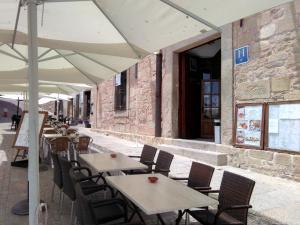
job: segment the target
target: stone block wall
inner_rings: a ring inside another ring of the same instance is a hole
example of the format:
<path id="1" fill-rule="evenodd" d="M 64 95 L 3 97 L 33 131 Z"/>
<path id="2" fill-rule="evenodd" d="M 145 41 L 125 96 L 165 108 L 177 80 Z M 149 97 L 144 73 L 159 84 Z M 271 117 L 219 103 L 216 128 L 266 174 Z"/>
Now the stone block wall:
<path id="1" fill-rule="evenodd" d="M 115 111 L 114 107 L 115 101 L 114 102 L 115 94 L 115 86 L 114 79 L 107 80 L 99 84 L 98 85 L 98 97 L 97 94 L 97 89 L 95 86 L 92 90 L 92 97 L 93 108 L 94 115 L 91 117 L 92 127 L 103 131 L 119 133 L 127 133 L 143 135 L 154 135 L 155 123 L 155 90 L 156 68 L 156 55 L 150 55 L 134 66 L 133 66 L 127 70 L 127 109 L 123 111 Z"/>
<path id="2" fill-rule="evenodd" d="M 243 46 L 248 45 L 250 50 L 248 63 L 234 66 L 234 80 L 235 102 L 263 102 L 267 101 L 272 102 L 280 100 L 300 100 L 299 49 L 299 16 L 296 12 L 298 7 L 292 2 L 244 19 L 241 26 L 240 22 L 233 23 L 233 47 L 236 48 Z"/>
<path id="3" fill-rule="evenodd" d="M 237 22 L 233 23 L 233 49 L 248 45 L 249 47 L 249 63 L 234 66 L 234 104 L 239 103 L 257 103 L 283 101 L 296 100 L 300 100 L 300 63 L 299 47 L 300 41 L 299 30 L 300 22 L 299 18 L 300 6 L 300 0 L 282 5 L 253 16 L 249 17 Z M 229 156 L 229 164 L 237 167 L 246 168 L 262 173 L 296 180 L 300 181 L 300 156 L 287 153 L 272 151 L 237 148 L 232 147 Z"/>
<path id="4" fill-rule="evenodd" d="M 268 175 L 291 179 L 293 180 L 300 181 L 300 155 L 296 155 L 277 152 L 260 150 L 239 148 L 222 146 L 219 150 L 223 152 L 228 154 L 228 164 L 232 166 L 247 169 Z"/>

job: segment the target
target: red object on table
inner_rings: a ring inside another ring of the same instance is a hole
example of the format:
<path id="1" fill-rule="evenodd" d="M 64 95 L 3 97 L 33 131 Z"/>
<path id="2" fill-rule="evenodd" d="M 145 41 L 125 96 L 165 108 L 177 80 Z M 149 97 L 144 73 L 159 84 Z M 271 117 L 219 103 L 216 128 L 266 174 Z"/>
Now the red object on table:
<path id="1" fill-rule="evenodd" d="M 117 156 L 117 154 L 116 153 L 112 153 L 110 154 L 111 158 L 116 158 Z"/>
<path id="2" fill-rule="evenodd" d="M 148 179 L 150 183 L 156 183 L 158 181 L 158 177 L 154 176 L 149 176 Z"/>

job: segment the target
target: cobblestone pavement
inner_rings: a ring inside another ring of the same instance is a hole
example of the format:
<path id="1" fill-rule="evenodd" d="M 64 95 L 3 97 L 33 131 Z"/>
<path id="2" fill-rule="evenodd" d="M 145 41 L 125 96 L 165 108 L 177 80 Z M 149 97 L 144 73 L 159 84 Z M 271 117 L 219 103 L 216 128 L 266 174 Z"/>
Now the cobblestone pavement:
<path id="1" fill-rule="evenodd" d="M 299 201 L 300 184 L 295 182 L 263 175 L 231 167 L 218 167 L 213 178 L 213 187 L 218 188 L 223 170 L 226 169 L 252 178 L 257 182 L 251 202 L 254 208 L 249 215 L 249 225 L 279 225 L 283 224 L 294 225 L 300 225 L 299 212 Z M 11 167 L 10 164 L 16 152 L 11 147 L 14 135 L 10 128 L 10 124 L 1 122 L 0 127 L 0 221 L 0 225 L 28 225 L 28 216 L 16 216 L 11 213 L 11 208 L 18 202 L 26 198 L 27 182 L 27 169 L 21 168 Z M 40 191 L 41 199 L 48 203 L 48 225 L 55 225 L 70 224 L 70 201 L 66 196 L 61 214 L 58 209 L 58 191 L 55 195 L 54 201 L 51 200 L 52 176 L 52 171 L 50 167 L 48 171 L 40 171 L 40 183 L 41 189 Z M 126 154 L 139 154 L 142 146 L 138 146 L 134 143 L 108 136 L 101 135 L 90 131 L 86 129 L 80 128 L 80 131 L 89 134 L 94 138 L 94 142 L 103 145 L 103 151 L 110 149 L 122 152 Z M 172 171 L 171 175 L 177 176 L 187 175 L 192 160 L 176 155 L 171 169 Z M 172 224 L 176 216 L 173 212 L 163 215 L 168 224 Z M 156 217 L 146 217 L 148 225 L 156 224 Z M 44 221 L 46 214 L 40 214 L 40 222 Z"/>

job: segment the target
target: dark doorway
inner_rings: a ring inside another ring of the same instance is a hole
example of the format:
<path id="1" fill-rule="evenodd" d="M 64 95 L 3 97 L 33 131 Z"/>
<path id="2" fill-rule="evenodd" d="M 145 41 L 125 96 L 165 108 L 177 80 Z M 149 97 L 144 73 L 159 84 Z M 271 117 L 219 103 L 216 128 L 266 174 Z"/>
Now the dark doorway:
<path id="1" fill-rule="evenodd" d="M 89 120 L 90 116 L 91 108 L 90 102 L 91 104 L 91 91 L 85 91 L 84 94 L 84 100 L 83 98 L 84 106 L 84 113 L 83 117 L 85 120 Z"/>
<path id="2" fill-rule="evenodd" d="M 214 128 L 213 123 L 214 119 L 220 119 L 220 87 L 221 65 L 221 38 L 181 53 L 179 56 L 180 63 L 179 88 L 179 138 L 192 139 L 204 139 L 209 140 L 214 138 Z"/>

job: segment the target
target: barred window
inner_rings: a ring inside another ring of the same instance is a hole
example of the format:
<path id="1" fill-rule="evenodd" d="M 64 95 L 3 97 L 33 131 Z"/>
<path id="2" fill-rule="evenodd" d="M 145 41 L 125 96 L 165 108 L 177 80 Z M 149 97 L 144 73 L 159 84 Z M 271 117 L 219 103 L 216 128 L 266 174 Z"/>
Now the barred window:
<path id="1" fill-rule="evenodd" d="M 127 86 L 127 75 L 126 71 L 125 71 L 120 74 L 116 75 L 115 80 L 115 110 L 118 111 L 126 110 L 126 106 L 127 92 L 126 88 Z"/>

